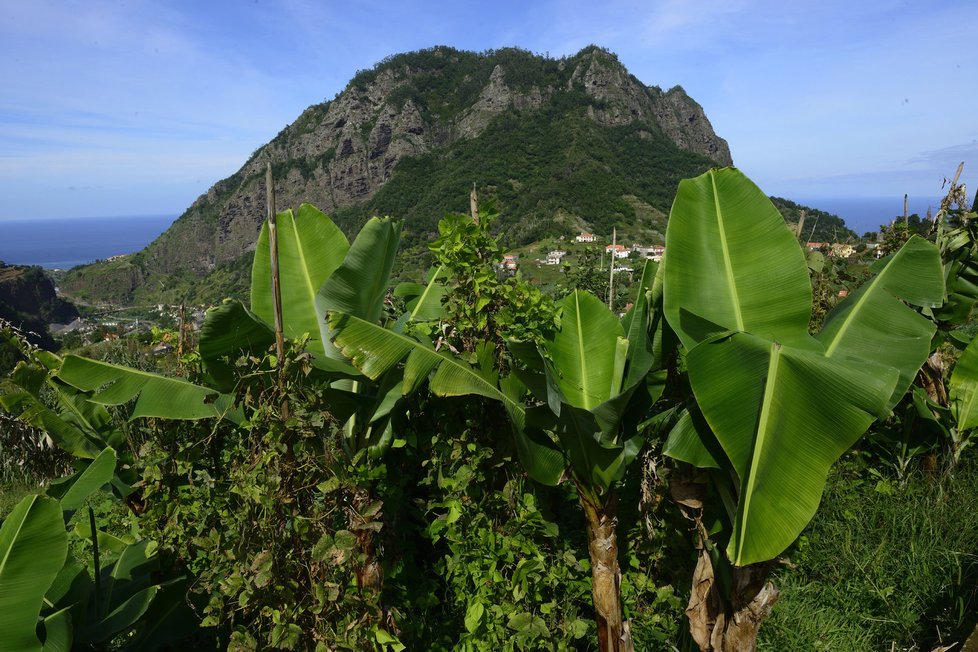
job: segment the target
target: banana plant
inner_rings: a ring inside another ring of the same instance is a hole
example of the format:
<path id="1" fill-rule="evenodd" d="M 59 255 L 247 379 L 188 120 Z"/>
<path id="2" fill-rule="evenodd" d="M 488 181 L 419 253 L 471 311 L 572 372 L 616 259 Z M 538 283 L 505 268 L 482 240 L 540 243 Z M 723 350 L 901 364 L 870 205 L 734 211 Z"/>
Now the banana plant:
<path id="1" fill-rule="evenodd" d="M 45 595 L 57 576 L 65 561 L 68 544 L 61 510 L 56 499 L 34 495 L 23 498 L 6 517 L 0 527 L 0 636 L 5 648 L 14 651 L 42 651 L 42 644 L 36 633 Z"/>
<path id="2" fill-rule="evenodd" d="M 942 305 L 935 309 L 926 309 L 921 312 L 936 323 L 937 330 L 932 340 L 930 355 L 917 376 L 915 390 L 907 408 L 907 429 L 929 431 L 943 441 L 947 468 L 952 468 L 957 464 L 962 450 L 967 446 L 974 424 L 969 418 L 974 358 L 971 335 L 960 328 L 971 319 L 978 300 L 978 218 L 973 205 L 969 210 L 963 184 L 957 184 L 963 168 L 961 164 L 935 217 L 931 231 L 940 252 L 946 288 L 946 296 Z M 957 361 L 946 354 L 948 344 L 961 353 Z M 927 441 L 932 449 L 935 442 Z"/>
<path id="3" fill-rule="evenodd" d="M 72 650 L 103 649 L 105 643 L 126 632 L 125 650 L 152 650 L 190 634 L 198 623 L 185 601 L 186 583 L 182 576 L 161 580 L 161 568 L 152 541 L 124 542 L 94 528 L 94 514 L 89 510 L 90 527 L 66 529 L 72 516 L 93 491 L 110 484 L 115 474 L 116 453 L 107 446 L 82 471 L 49 488 L 48 496 L 34 495 L 24 498 L 0 525 L 0 639 L 5 650 L 57 652 Z M 86 566 L 67 557 L 68 540 L 73 535 L 92 540 L 94 577 Z M 111 548 L 118 558 L 102 567 L 100 563 L 99 548 Z"/>
<path id="4" fill-rule="evenodd" d="M 645 296 L 640 296 L 638 314 L 630 316 L 628 329 L 596 296 L 576 290 L 558 304 L 561 311 L 561 326 L 551 339 L 547 339 L 535 356 L 523 346 L 513 352 L 525 365 L 524 377 L 542 367 L 543 376 L 526 382 L 542 405 L 530 409 L 533 425 L 553 434 L 569 468 L 568 473 L 577 488 L 580 503 L 585 514 L 592 571 L 592 593 L 601 650 L 633 650 L 627 626 L 623 623 L 620 600 L 617 530 L 618 521 L 616 484 L 644 445 L 644 435 L 638 425 L 662 391 L 662 385 L 647 383 L 655 360 L 647 328 Z M 654 267 L 650 260 L 646 272 Z"/>
<path id="5" fill-rule="evenodd" d="M 566 478 L 574 482 L 586 519 L 592 570 L 592 590 L 601 650 L 633 650 L 628 627 L 622 620 L 617 553 L 617 494 L 614 488 L 645 442 L 638 426 L 650 406 L 662 392 L 661 376 L 652 381 L 649 371 L 663 367 L 662 336 L 652 337 L 662 326 L 654 283 L 656 266 L 650 260 L 646 265 L 636 308 L 621 321 L 593 294 L 576 291 L 560 302 L 561 327 L 538 348 L 525 342 L 510 342 L 511 355 L 521 363 L 513 374 L 502 377 L 494 366 L 492 353 L 485 346 L 474 365 L 453 355 L 434 350 L 429 343 L 337 310 L 326 313 L 338 346 L 367 377 L 377 378 L 404 363 L 402 392 L 408 393 L 430 375 L 429 388 L 434 394 L 445 397 L 475 394 L 501 402 L 509 417 L 519 459 L 531 477 L 551 486 Z M 525 393 L 528 387 L 535 399 L 527 406 Z"/>
<path id="6" fill-rule="evenodd" d="M 870 280 L 834 308 L 815 337 L 808 332 L 812 292 L 803 252 L 770 200 L 738 170 L 716 169 L 680 184 L 667 231 L 667 254 L 663 263 L 665 316 L 688 352 L 686 362 L 695 404 L 671 433 L 664 452 L 669 456 L 717 471 L 712 474 L 727 509 L 726 556 L 736 569 L 769 561 L 783 552 L 797 537 L 817 510 L 830 466 L 861 436 L 874 419 L 886 416 L 903 395 L 929 352 L 935 325 L 912 308 L 940 307 L 945 295 L 940 259 L 936 247 L 919 237 L 911 238 Z M 765 582 L 751 582 L 754 596 L 724 596 L 741 614 L 699 614 L 728 632 L 708 631 L 700 646 L 712 650 L 725 635 L 750 649 L 759 623 L 756 619 L 739 631 L 733 621 L 748 621 L 742 614 Z"/>
<path id="7" fill-rule="evenodd" d="M 963 451 L 973 443 L 972 436 L 978 425 L 978 338 L 975 338 L 965 349 L 955 363 L 947 387 L 947 405 L 937 402 L 922 388 L 914 387 L 912 397 L 914 412 L 920 421 L 911 421 L 912 425 L 921 426 L 933 433 L 935 430 L 947 444 L 948 464 L 952 467 L 957 464 Z"/>

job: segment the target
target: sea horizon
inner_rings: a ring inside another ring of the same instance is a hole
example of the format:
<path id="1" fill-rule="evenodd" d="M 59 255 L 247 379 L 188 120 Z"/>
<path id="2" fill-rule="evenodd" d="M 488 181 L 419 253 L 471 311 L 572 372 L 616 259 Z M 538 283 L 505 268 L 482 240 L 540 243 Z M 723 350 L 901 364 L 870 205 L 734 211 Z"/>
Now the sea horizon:
<path id="1" fill-rule="evenodd" d="M 46 269 L 66 269 L 142 250 L 166 230 L 177 219 L 172 213 L 79 217 L 21 217 L 0 219 L 0 261 L 7 264 L 40 266 Z M 836 215 L 844 220 L 847 227 L 861 236 L 868 232 L 874 232 L 903 214 L 903 197 L 787 197 L 791 201 Z M 928 209 L 935 213 L 941 203 L 939 198 L 911 198 L 909 202 L 909 212 L 924 216 Z"/>
<path id="2" fill-rule="evenodd" d="M 898 217 L 902 216 L 904 211 L 904 200 L 902 196 L 894 197 L 787 197 L 791 201 L 835 215 L 843 219 L 847 227 L 861 236 L 868 232 L 877 232 L 882 225 L 889 224 Z M 940 206 L 941 198 L 910 196 L 908 200 L 908 214 L 917 214 L 923 219 L 929 208 L 935 214 Z"/>
<path id="3" fill-rule="evenodd" d="M 48 269 L 67 269 L 116 256 L 137 252 L 152 242 L 172 224 L 177 217 L 171 214 L 88 217 L 33 218 L 8 218 L 0 220 L 0 260 L 6 264 L 39 266 Z"/>

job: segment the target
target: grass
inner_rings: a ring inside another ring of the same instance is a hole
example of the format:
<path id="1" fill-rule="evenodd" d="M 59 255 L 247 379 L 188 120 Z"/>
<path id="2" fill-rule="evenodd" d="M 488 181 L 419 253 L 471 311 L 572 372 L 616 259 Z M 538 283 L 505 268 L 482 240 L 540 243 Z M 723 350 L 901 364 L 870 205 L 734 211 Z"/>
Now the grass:
<path id="1" fill-rule="evenodd" d="M 975 625 L 978 602 L 978 524 L 973 507 L 978 504 L 978 459 L 971 455 L 950 478 L 918 473 L 901 486 L 890 480 L 867 480 L 864 473 L 855 472 L 853 458 L 831 475 L 821 509 L 790 555 L 794 567 L 785 567 L 775 580 L 782 593 L 771 619 L 761 627 L 759 650 L 928 651 L 939 645 L 963 641 Z"/>
<path id="2" fill-rule="evenodd" d="M 26 482 L 18 481 L 0 483 L 0 521 L 26 496 L 39 491 L 37 486 Z"/>

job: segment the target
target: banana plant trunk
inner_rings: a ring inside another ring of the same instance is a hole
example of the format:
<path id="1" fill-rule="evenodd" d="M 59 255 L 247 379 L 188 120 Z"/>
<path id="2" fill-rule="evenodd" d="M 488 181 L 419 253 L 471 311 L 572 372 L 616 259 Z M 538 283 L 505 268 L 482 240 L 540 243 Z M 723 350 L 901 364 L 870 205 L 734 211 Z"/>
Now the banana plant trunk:
<path id="1" fill-rule="evenodd" d="M 719 548 L 710 544 L 708 531 L 703 522 L 704 501 L 706 497 L 706 485 L 691 475 L 676 475 L 670 485 L 670 493 L 686 518 L 694 523 L 698 553 L 698 562 L 694 571 L 689 602 L 685 611 L 689 624 L 690 634 L 702 652 L 754 652 L 759 628 L 770 615 L 780 593 L 773 583 L 768 581 L 774 562 L 770 561 L 737 567 L 729 563 Z M 728 581 L 722 582 L 714 565 L 715 561 L 725 567 L 719 570 L 719 575 L 729 575 Z"/>
<path id="2" fill-rule="evenodd" d="M 617 527 L 618 523 L 617 508 L 618 496 L 612 491 L 602 497 L 590 496 L 579 487 L 578 491 L 581 504 L 586 514 L 588 542 L 592 573 L 592 591 L 600 652 L 633 652 L 634 648 L 628 624 L 623 621 L 620 594 L 620 571 L 618 559 Z"/>
<path id="3" fill-rule="evenodd" d="M 767 579 L 771 569 L 771 561 L 740 567 L 730 567 L 731 575 L 730 595 L 721 596 L 710 553 L 704 545 L 700 550 L 697 566 L 694 572 L 691 596 L 686 612 L 690 625 L 690 633 L 702 652 L 752 652 L 756 650 L 757 636 L 761 625 L 770 615 L 779 595 L 777 588 Z"/>
<path id="4" fill-rule="evenodd" d="M 364 511 L 373 501 L 371 493 L 362 489 L 355 492 L 352 502 L 352 509 L 348 510 L 347 515 L 349 526 L 355 536 L 360 557 L 354 564 L 357 586 L 361 591 L 368 590 L 379 596 L 383 585 L 383 572 L 377 549 L 378 531 L 371 526 L 371 520 L 375 522 L 380 520 L 383 515 L 379 512 L 371 517 L 372 519 L 364 519 L 361 515 Z"/>
<path id="5" fill-rule="evenodd" d="M 936 403 L 943 406 L 947 406 L 949 402 L 948 394 L 944 376 L 945 370 L 944 360 L 939 350 L 932 353 L 918 372 L 918 382 L 926 391 L 930 399 Z"/>
<path id="6" fill-rule="evenodd" d="M 355 533 L 359 549 L 363 556 L 363 562 L 355 567 L 357 585 L 359 589 L 371 591 L 378 595 L 382 589 L 382 568 L 376 553 L 376 533 L 371 530 L 360 530 Z"/>

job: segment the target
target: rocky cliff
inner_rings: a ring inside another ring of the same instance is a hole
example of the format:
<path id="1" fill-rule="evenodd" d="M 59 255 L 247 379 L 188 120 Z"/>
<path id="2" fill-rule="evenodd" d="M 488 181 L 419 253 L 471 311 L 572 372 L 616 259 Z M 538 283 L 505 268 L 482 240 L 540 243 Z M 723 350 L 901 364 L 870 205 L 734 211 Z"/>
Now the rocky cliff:
<path id="1" fill-rule="evenodd" d="M 551 60 L 515 48 L 477 54 L 442 47 L 390 57 L 370 70 L 360 71 L 337 98 L 309 108 L 269 143 L 258 149 L 236 174 L 219 182 L 195 202 L 171 228 L 145 250 L 122 264 L 97 266 L 69 275 L 64 284 L 67 291 L 91 290 L 90 278 L 101 277 L 112 298 L 125 298 L 116 288 L 138 286 L 161 275 L 203 275 L 237 260 L 251 248 L 265 215 L 264 170 L 272 163 L 279 209 L 311 201 L 351 231 L 371 213 L 388 213 L 405 219 L 408 241 L 423 242 L 443 212 L 464 209 L 472 183 L 502 204 L 504 229 L 524 229 L 514 237 L 525 239 L 547 230 L 558 215 L 574 226 L 598 228 L 635 218 L 628 196 L 667 213 L 678 178 L 695 174 L 712 165 L 733 163 L 726 142 L 715 134 L 702 108 L 679 87 L 666 91 L 641 83 L 610 53 L 593 45 L 572 57 Z M 598 189 L 583 197 L 582 187 Z"/>
<path id="2" fill-rule="evenodd" d="M 0 261 L 0 318 L 10 323 L 25 334 L 31 342 L 50 350 L 56 350 L 56 345 L 48 332 L 48 326 L 52 323 L 67 323 L 78 317 L 77 309 L 73 305 L 57 296 L 54 284 L 41 268 L 6 265 Z"/>

